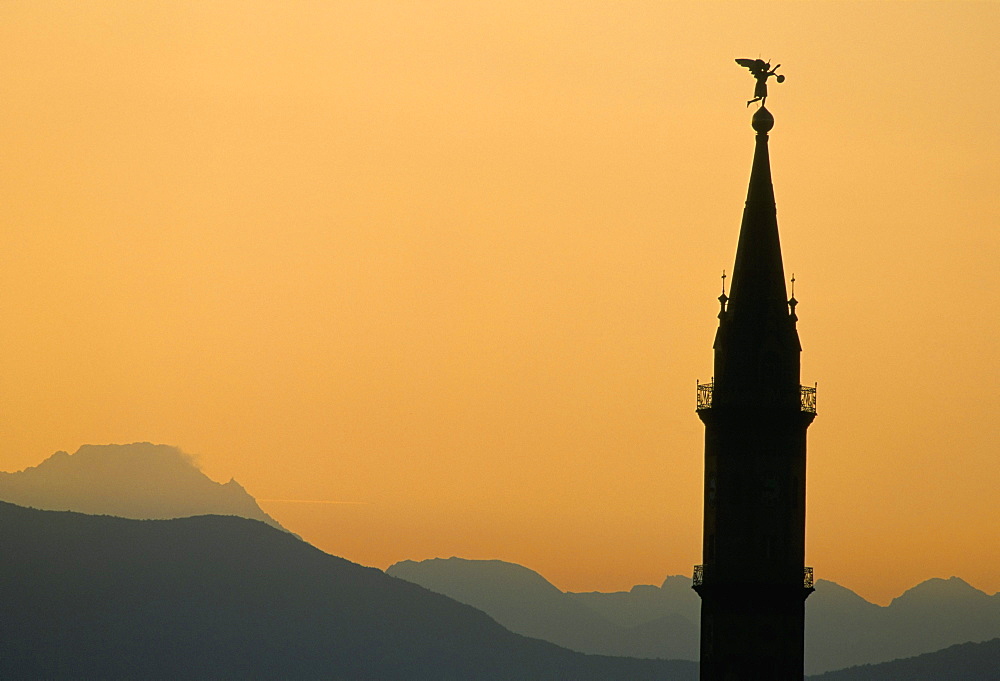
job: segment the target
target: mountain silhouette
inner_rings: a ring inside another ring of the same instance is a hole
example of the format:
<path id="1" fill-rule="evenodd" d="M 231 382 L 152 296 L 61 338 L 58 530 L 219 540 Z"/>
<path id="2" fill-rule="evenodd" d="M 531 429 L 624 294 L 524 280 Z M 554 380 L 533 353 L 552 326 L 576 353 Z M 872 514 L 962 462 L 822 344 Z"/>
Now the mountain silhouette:
<path id="1" fill-rule="evenodd" d="M 481 612 L 416 585 L 324 553 L 297 538 L 256 521 L 230 516 L 201 516 L 170 520 L 138 520 L 29 509 L 0 501 L 0 544 L 5 552 L 0 567 L 0 679 L 316 679 L 398 681 L 668 680 L 693 681 L 698 675 L 693 662 L 643 660 L 584 655 L 511 633 Z"/>
<path id="2" fill-rule="evenodd" d="M 141 519 L 161 519 L 210 514 L 233 515 L 259 520 L 279 529 L 284 529 L 260 508 L 254 498 L 234 480 L 222 484 L 212 481 L 199 470 L 190 457 L 175 447 L 148 443 L 135 443 L 124 445 L 83 445 L 72 455 L 61 450 L 38 465 L 15 473 L 0 472 L 0 499 L 19 505 L 48 510 L 66 510 Z"/>
<path id="3" fill-rule="evenodd" d="M 872 665 L 855 666 L 850 668 L 808 677 L 808 681 L 1000 681 L 1000 638 L 982 642 L 971 642 L 954 645 L 942 650 L 913 657 Z"/>
<path id="4" fill-rule="evenodd" d="M 661 587 L 646 585 L 616 593 L 563 593 L 535 572 L 511 563 L 450 558 L 415 562 L 406 560 L 390 567 L 387 572 L 482 610 L 512 631 L 542 638 L 581 652 L 668 659 L 698 659 L 700 603 L 687 576 L 669 576 Z M 806 669 L 811 675 L 861 664 L 871 664 L 937 651 L 957 643 L 982 641 L 1000 636 L 1000 595 L 989 596 L 958 578 L 928 580 L 912 588 L 885 607 L 868 602 L 850 590 L 828 580 L 819 580 L 806 608 Z M 568 604 L 584 606 L 600 618 L 580 614 Z"/>

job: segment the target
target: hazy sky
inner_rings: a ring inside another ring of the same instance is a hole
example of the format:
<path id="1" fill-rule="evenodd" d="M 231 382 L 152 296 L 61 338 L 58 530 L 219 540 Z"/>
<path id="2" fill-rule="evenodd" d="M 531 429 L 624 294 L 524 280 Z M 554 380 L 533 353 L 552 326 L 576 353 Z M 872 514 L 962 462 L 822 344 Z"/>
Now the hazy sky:
<path id="1" fill-rule="evenodd" d="M 218 481 L 236 477 L 259 499 L 352 502 L 340 504 L 262 502 L 279 521 L 328 552 L 370 565 L 441 556 L 506 559 L 535 568 L 564 590 L 611 590 L 660 581 L 700 562 L 703 427 L 694 413 L 696 379 L 710 380 L 720 270 L 731 269 L 753 147 L 747 107 L 754 81 L 733 59 L 759 56 L 781 64 L 786 83 L 771 86 L 771 152 L 786 270 L 796 275 L 805 382 L 819 382 L 819 416 L 810 430 L 807 561 L 817 572 L 882 603 L 926 577 L 958 575 L 990 593 L 1000 590 L 998 276 L 1000 210 L 999 3 L 681 3 L 658 1 L 110 1 L 5 0 L 0 15 L 0 470 L 17 470 L 85 443 L 149 441 L 179 445 Z"/>

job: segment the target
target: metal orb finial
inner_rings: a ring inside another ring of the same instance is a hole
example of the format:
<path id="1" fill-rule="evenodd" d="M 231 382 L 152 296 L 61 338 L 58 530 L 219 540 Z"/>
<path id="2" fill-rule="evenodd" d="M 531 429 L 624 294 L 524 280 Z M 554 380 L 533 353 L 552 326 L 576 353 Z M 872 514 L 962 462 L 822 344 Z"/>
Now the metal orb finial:
<path id="1" fill-rule="evenodd" d="M 753 129 L 760 134 L 765 134 L 773 128 L 774 124 L 774 117 L 765 107 L 761 106 L 754 114 L 751 121 Z"/>

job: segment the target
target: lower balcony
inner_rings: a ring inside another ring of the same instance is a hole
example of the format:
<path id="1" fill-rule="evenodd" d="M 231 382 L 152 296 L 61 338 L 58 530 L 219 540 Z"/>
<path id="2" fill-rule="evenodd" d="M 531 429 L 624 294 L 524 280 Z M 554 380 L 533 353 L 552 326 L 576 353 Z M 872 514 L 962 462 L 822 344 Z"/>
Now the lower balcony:
<path id="1" fill-rule="evenodd" d="M 695 565 L 693 570 L 692 587 L 698 587 L 704 585 L 708 566 L 704 565 Z M 814 569 L 811 567 L 803 567 L 803 589 L 814 589 Z"/>

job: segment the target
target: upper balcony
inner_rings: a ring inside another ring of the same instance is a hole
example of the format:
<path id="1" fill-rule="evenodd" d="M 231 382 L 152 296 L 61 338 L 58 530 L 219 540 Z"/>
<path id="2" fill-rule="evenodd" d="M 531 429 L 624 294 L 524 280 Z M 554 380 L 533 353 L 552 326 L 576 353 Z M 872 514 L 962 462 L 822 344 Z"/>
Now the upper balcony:
<path id="1" fill-rule="evenodd" d="M 815 384 L 811 387 L 807 386 L 800 386 L 800 408 L 802 412 L 806 412 L 816 414 L 817 410 L 816 404 L 817 396 L 817 388 Z"/>
<path id="2" fill-rule="evenodd" d="M 812 386 L 800 386 L 800 410 L 803 412 L 817 414 L 817 388 L 815 384 Z M 697 381 L 697 394 L 696 411 L 708 410 L 712 408 L 713 398 L 714 382 L 703 384 Z"/>
<path id="3" fill-rule="evenodd" d="M 702 410 L 711 409 L 713 396 L 714 382 L 703 384 L 697 381 L 697 401 L 696 410 L 700 411 Z"/>

